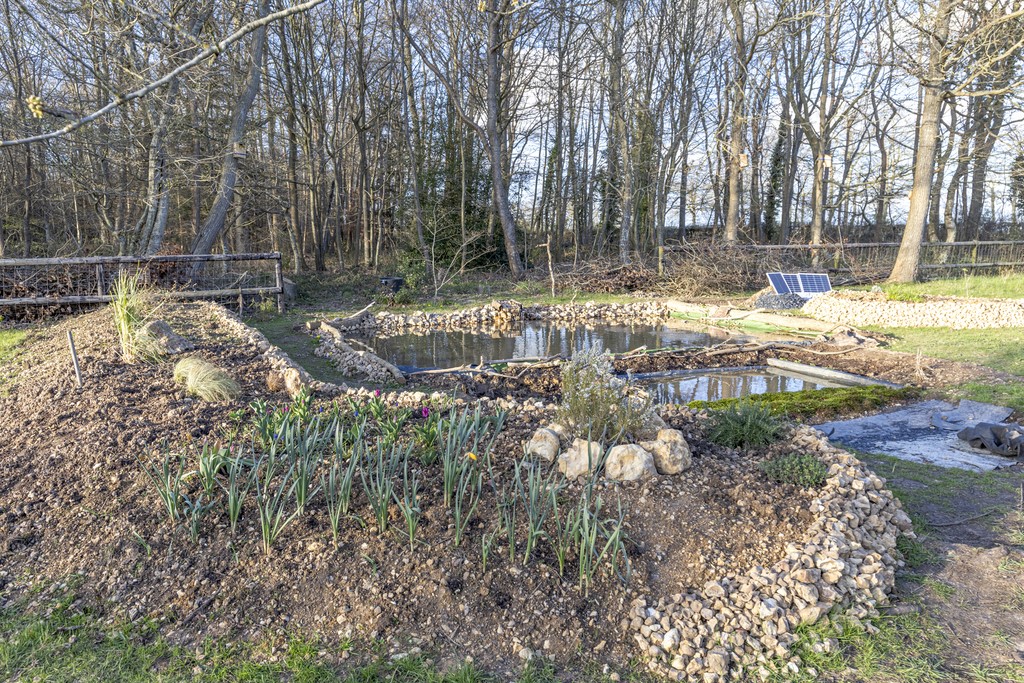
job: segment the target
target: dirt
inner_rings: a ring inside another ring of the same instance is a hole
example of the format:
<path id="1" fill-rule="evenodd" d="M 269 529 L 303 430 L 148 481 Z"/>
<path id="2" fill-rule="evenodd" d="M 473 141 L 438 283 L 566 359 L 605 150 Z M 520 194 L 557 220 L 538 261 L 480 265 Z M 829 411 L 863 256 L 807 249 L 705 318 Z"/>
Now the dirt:
<path id="1" fill-rule="evenodd" d="M 892 611 L 921 610 L 941 627 L 948 640 L 945 659 L 958 666 L 974 665 L 987 667 L 1024 666 L 1024 510 L 1021 506 L 1020 489 L 1006 485 L 997 491 L 958 490 L 942 497 L 916 496 L 907 509 L 922 521 L 925 529 L 924 543 L 933 555 L 933 560 L 918 568 L 905 571 L 897 585 Z M 1024 475 L 1017 469 L 1006 472 L 1007 480 L 1024 488 Z M 906 488 L 927 487 L 912 480 L 895 479 L 894 484 Z"/>
<path id="2" fill-rule="evenodd" d="M 438 464 L 421 467 L 423 521 L 414 553 L 394 533 L 378 534 L 372 525 L 346 519 L 338 547 L 333 544 L 321 498 L 284 533 L 269 557 L 262 553 L 254 511 L 248 508 L 234 537 L 219 506 L 204 523 L 198 544 L 169 522 L 138 461 L 166 448 L 179 449 L 223 437 L 254 398 L 286 399 L 266 394 L 267 364 L 252 347 L 228 335 L 216 322 L 207 303 L 163 306 L 160 315 L 196 345 L 196 353 L 231 372 L 241 383 L 244 395 L 233 403 L 209 404 L 185 396 L 172 382 L 172 363 L 126 365 L 120 360 L 110 319 L 104 310 L 63 320 L 37 333 L 6 373 L 0 407 L 6 440 L 0 461 L 0 599 L 24 598 L 45 584 L 74 585 L 80 601 L 112 622 L 154 619 L 172 642 L 193 645 L 208 637 L 280 643 L 292 634 L 316 635 L 332 653 L 349 639 L 387 642 L 394 652 L 420 647 L 450 663 L 471 655 L 479 666 L 497 673 L 519 671 L 524 647 L 578 667 L 578 653 L 619 668 L 636 654 L 619 626 L 632 598 L 646 592 L 679 592 L 723 573 L 773 563 L 808 524 L 811 492 L 775 485 L 756 466 L 773 451 L 733 452 L 706 443 L 701 424 L 687 411 L 669 415 L 670 423 L 684 431 L 695 452 L 692 470 L 644 484 L 604 484 L 601 493 L 609 509 L 623 505 L 633 572 L 627 581 L 603 571 L 587 594 L 578 589 L 573 565 L 560 577 L 551 548 L 542 542 L 538 556 L 525 566 L 494 549 L 485 571 L 480 558 L 481 539 L 494 522 L 494 505 L 481 504 L 463 545 L 454 548 L 448 514 L 440 503 Z M 513 417 L 493 456 L 498 476 L 507 476 L 535 424 L 531 417 Z M 74 331 L 85 381 L 84 389 L 75 388 L 64 331 Z M 371 519 L 363 494 L 355 494 L 358 515 Z M 570 500 L 581 494 L 579 483 L 564 492 Z"/>

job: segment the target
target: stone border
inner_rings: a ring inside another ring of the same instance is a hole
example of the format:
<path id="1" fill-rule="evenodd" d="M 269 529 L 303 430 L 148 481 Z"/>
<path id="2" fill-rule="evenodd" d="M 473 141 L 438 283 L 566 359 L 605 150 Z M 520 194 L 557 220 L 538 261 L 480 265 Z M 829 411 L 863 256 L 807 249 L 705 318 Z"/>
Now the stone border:
<path id="1" fill-rule="evenodd" d="M 273 385 L 277 381 L 281 382 L 279 388 L 286 388 L 290 395 L 294 395 L 305 385 L 315 392 L 326 395 L 336 395 L 351 392 L 350 387 L 320 381 L 315 379 L 300 365 L 290 358 L 287 353 L 272 343 L 263 333 L 242 321 L 237 315 L 219 303 L 207 302 L 206 304 L 211 313 L 238 338 L 254 346 L 270 364 L 272 368 L 271 375 L 279 374 L 279 379 L 268 378 L 268 384 Z M 276 390 L 274 386 L 270 386 L 272 390 Z"/>
<path id="2" fill-rule="evenodd" d="M 913 536 L 911 521 L 882 480 L 851 454 L 830 445 L 827 439 L 811 427 L 799 426 L 793 431 L 792 444 L 801 450 L 814 453 L 828 466 L 828 479 L 810 507 L 817 517 L 800 542 L 788 544 L 786 557 L 768 568 L 758 566 L 743 575 L 731 574 L 706 584 L 703 589 L 657 599 L 640 597 L 633 602 L 629 619 L 623 622 L 624 631 L 631 632 L 651 670 L 674 680 L 710 683 L 738 680 L 751 673 L 767 679 L 772 660 L 784 662 L 792 670 L 799 669 L 799 660 L 792 655 L 796 626 L 816 623 L 834 608 L 842 608 L 852 623 L 877 614 L 876 605 L 884 604 L 895 583 L 895 570 L 903 565 L 895 550 L 899 535 Z"/>
<path id="3" fill-rule="evenodd" d="M 579 323 L 598 320 L 606 322 L 640 322 L 659 323 L 669 318 L 670 309 L 663 302 L 641 302 L 622 304 L 600 304 L 589 302 L 582 304 L 534 305 L 526 306 L 515 300 L 499 300 L 486 305 L 444 313 L 427 313 L 418 311 L 410 314 L 398 314 L 385 311 L 356 317 L 350 321 L 343 319 L 328 322 L 333 326 L 349 330 L 373 330 L 377 337 L 393 336 L 406 333 L 428 333 L 436 331 L 489 329 L 507 330 L 524 320 L 544 320 L 566 323 Z"/>
<path id="4" fill-rule="evenodd" d="M 920 302 L 892 301 L 883 293 L 875 292 L 842 291 L 814 297 L 804 305 L 802 312 L 817 319 L 859 327 L 871 326 L 892 327 L 947 327 L 953 329 L 986 329 L 1024 327 L 1024 300 L 998 299 L 974 299 L 954 297 L 926 297 Z"/>

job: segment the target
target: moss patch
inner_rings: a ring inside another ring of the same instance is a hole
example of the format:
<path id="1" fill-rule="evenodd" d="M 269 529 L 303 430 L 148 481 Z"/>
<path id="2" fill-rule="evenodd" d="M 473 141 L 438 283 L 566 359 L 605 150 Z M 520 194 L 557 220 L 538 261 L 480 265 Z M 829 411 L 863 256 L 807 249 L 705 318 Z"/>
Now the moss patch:
<path id="1" fill-rule="evenodd" d="M 876 410 L 889 405 L 918 398 L 922 393 L 920 389 L 911 387 L 899 389 L 876 385 L 874 386 L 829 388 L 791 392 L 768 393 L 750 396 L 744 399 L 724 399 L 710 402 L 702 401 L 689 402 L 688 407 L 695 409 L 724 410 L 742 400 L 753 401 L 766 406 L 773 415 L 807 419 L 829 419 L 837 416 Z"/>

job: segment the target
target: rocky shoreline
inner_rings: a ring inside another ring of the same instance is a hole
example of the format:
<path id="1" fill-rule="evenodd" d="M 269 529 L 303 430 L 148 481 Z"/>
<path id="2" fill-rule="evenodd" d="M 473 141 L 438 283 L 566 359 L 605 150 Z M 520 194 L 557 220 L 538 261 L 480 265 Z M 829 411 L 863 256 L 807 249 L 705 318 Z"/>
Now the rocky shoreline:
<path id="1" fill-rule="evenodd" d="M 589 321 L 618 322 L 642 322 L 657 323 L 666 320 L 670 314 L 669 308 L 662 302 L 640 302 L 624 304 L 601 304 L 590 302 L 580 304 L 526 305 L 514 300 L 499 300 L 486 305 L 445 313 L 430 313 L 419 311 L 407 314 L 390 313 L 386 311 L 374 313 L 365 312 L 347 319 L 330 320 L 325 323 L 339 329 L 349 331 L 373 331 L 376 337 L 385 337 L 408 333 L 480 329 L 509 330 L 525 320 L 541 320 L 562 323 L 581 323 Z M 313 323 L 310 328 L 315 330 L 320 324 Z"/>
<path id="2" fill-rule="evenodd" d="M 706 584 L 703 589 L 662 597 L 639 597 L 632 603 L 631 618 L 622 622 L 622 629 L 631 634 L 652 671 L 673 680 L 712 683 L 740 680 L 752 673 L 765 680 L 770 676 L 769 662 L 782 660 L 794 674 L 803 664 L 793 652 L 796 626 L 819 623 L 835 608 L 841 608 L 843 618 L 856 627 L 871 628 L 859 620 L 877 615 L 877 606 L 885 604 L 894 586 L 896 569 L 903 565 L 895 548 L 899 535 L 913 536 L 911 521 L 882 480 L 851 454 L 830 445 L 827 439 L 811 427 L 799 426 L 792 435 L 793 445 L 820 458 L 829 467 L 827 480 L 811 509 L 817 516 L 801 543 L 789 543 L 786 557 L 770 567 L 756 567 L 743 575 L 731 574 Z M 838 646 L 830 639 L 810 644 L 825 651 Z"/>

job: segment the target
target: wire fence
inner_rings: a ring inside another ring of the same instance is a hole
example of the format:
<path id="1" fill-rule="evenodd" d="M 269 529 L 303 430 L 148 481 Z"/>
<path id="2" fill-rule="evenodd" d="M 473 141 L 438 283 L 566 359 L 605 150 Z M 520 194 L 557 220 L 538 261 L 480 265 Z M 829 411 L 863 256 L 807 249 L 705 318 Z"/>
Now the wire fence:
<path id="1" fill-rule="evenodd" d="M 21 318 L 28 311 L 35 315 L 42 313 L 69 312 L 80 306 L 109 302 L 112 285 L 121 273 L 135 275 L 159 297 L 180 299 L 201 298 L 215 299 L 264 297 L 275 299 L 278 310 L 283 310 L 284 285 L 280 252 L 237 254 L 94 257 L 17 259 L 0 259 L 0 316 Z"/>
<path id="2" fill-rule="evenodd" d="M 729 247 L 717 246 L 724 258 L 730 249 L 742 254 L 749 270 L 762 274 L 774 270 L 806 270 L 825 271 L 838 276 L 840 281 L 871 281 L 885 278 L 893 268 L 900 246 L 898 242 L 879 243 L 840 243 L 809 245 L 737 245 Z M 1024 241 L 973 241 L 969 242 L 926 242 L 922 244 L 919 269 L 922 277 L 932 279 L 970 272 L 974 274 L 991 273 L 1024 269 Z M 673 249 L 680 257 L 689 250 L 685 247 Z"/>

